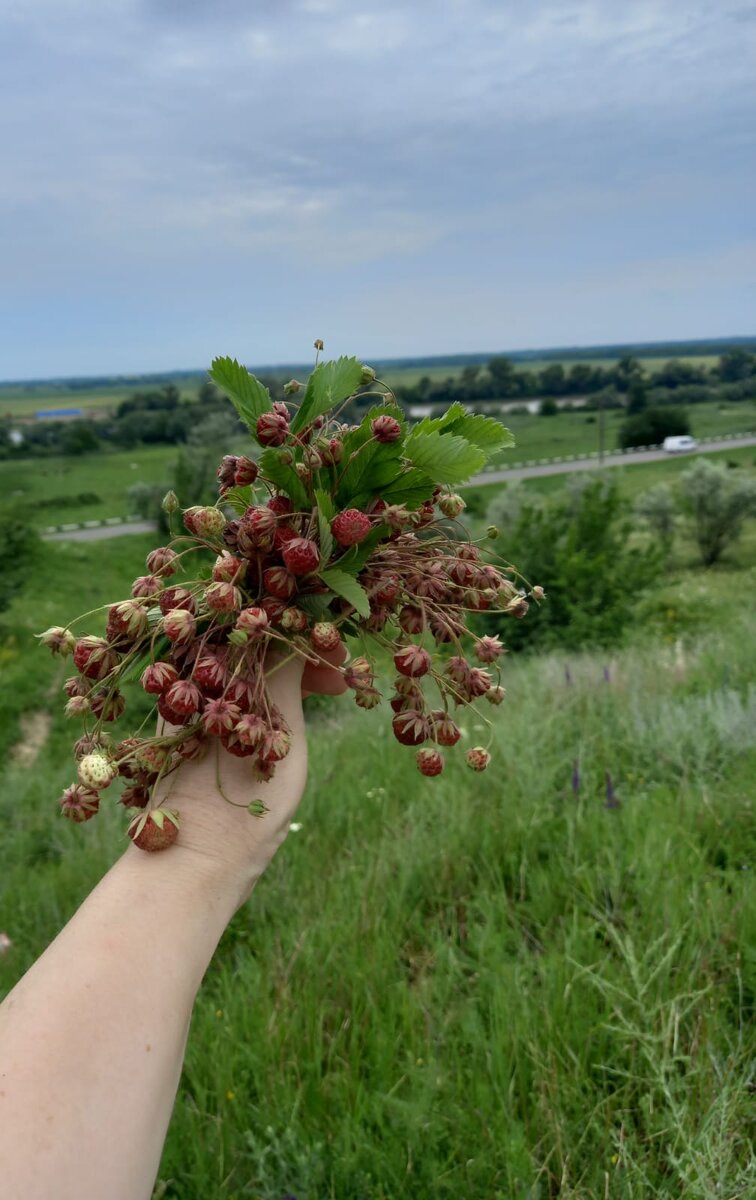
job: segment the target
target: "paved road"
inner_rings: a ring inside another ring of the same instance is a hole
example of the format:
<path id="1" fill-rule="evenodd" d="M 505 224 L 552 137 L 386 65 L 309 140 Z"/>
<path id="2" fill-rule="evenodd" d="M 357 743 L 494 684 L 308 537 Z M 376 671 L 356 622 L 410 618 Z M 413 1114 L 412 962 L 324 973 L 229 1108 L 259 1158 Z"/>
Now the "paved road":
<path id="1" fill-rule="evenodd" d="M 473 477 L 466 486 L 478 485 L 506 481 L 513 481 L 531 477 L 552 475 L 597 469 L 600 465 L 598 459 L 584 459 L 570 462 L 555 462 L 516 469 L 502 469 L 486 472 Z M 689 457 L 693 455 L 679 456 L 672 456 L 661 450 L 652 450 L 623 455 L 606 455 L 603 463 L 603 467 L 631 466 L 635 464 L 666 460 L 672 457 Z M 718 440 L 701 444 L 693 454 L 727 450 L 741 447 L 756 446 L 756 435 L 737 439 Z"/>
<path id="2" fill-rule="evenodd" d="M 600 465 L 598 459 L 585 459 L 571 462 L 554 462 L 535 466 L 486 472 L 472 478 L 467 486 L 519 480 L 524 478 L 560 474 L 597 469 Z M 43 535 L 47 541 L 91 541 L 108 539 L 129 534 L 153 532 L 158 528 L 154 522 L 136 521 L 115 525 L 64 531 Z M 612 467 L 665 460 L 671 457 L 663 451 L 654 450 L 625 455 L 607 455 L 602 466 Z M 713 441 L 700 445 L 695 454 L 733 449 L 740 447 L 756 446 L 756 435 L 750 437 Z"/>
<path id="3" fill-rule="evenodd" d="M 109 526 L 102 526 L 50 533 L 43 535 L 45 540 L 56 541 L 89 541 L 109 539 L 130 534 L 154 532 L 157 528 L 156 522 L 147 521 L 135 521 Z"/>

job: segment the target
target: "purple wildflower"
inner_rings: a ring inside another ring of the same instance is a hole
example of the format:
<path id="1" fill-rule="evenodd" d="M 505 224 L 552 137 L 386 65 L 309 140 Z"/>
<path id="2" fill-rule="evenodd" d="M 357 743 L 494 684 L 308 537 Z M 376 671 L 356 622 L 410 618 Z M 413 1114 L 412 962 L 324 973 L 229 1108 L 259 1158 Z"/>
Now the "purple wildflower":
<path id="1" fill-rule="evenodd" d="M 581 781 L 578 760 L 574 761 L 572 770 L 571 779 L 571 786 L 573 794 L 577 796 L 579 792 Z"/>
<path id="2" fill-rule="evenodd" d="M 618 808 L 620 803 L 614 789 L 611 773 L 607 770 L 605 773 L 606 783 L 606 796 L 605 807 L 608 809 Z"/>

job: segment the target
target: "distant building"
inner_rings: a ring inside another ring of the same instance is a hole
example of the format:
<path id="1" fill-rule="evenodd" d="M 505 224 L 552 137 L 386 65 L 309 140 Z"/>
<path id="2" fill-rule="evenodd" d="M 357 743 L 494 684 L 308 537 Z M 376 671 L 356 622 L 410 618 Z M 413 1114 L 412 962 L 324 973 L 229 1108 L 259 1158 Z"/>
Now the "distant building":
<path id="1" fill-rule="evenodd" d="M 47 420 L 66 419 L 83 416 L 83 410 L 79 408 L 70 407 L 72 408 L 60 408 L 44 410 L 38 410 L 35 414 L 35 420 Z"/>
<path id="2" fill-rule="evenodd" d="M 8 435 L 11 445 L 16 446 L 20 446 L 25 441 L 22 431 L 14 428 L 10 430 Z"/>

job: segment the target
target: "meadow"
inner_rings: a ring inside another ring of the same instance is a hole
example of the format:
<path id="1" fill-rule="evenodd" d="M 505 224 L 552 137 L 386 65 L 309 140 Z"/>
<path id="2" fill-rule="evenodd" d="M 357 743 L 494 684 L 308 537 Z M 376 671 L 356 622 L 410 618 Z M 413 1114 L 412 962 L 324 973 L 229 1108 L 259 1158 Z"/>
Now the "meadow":
<path id="1" fill-rule="evenodd" d="M 514 655 L 505 661 L 506 702 L 495 717 L 494 762 L 483 780 L 453 758 L 439 780 L 421 779 L 408 752 L 392 742 L 385 711 L 361 712 L 347 699 L 309 704 L 310 780 L 295 832 L 223 939 L 198 999 L 181 1086 L 154 1196 L 169 1200 L 386 1200 L 472 1197 L 476 1200 L 745 1199 L 756 1191 L 752 1146 L 754 889 L 752 781 L 756 767 L 756 619 L 748 600 L 756 583 L 756 538 L 752 531 L 715 569 L 699 570 L 689 541 L 679 541 L 664 582 L 643 601 L 630 637 L 615 652 Z M 0 619 L 0 730 L 5 768 L 0 779 L 0 927 L 13 943 L 0 960 L 0 996 L 31 963 L 122 849 L 125 815 L 114 802 L 85 827 L 72 827 L 58 818 L 55 798 L 72 777 L 72 726 L 63 719 L 60 685 L 68 671 L 31 640 L 34 632 L 125 593 L 153 539 L 127 536 L 104 545 L 48 544 L 22 594 Z M 469 713 L 462 724 L 468 745 L 485 737 L 483 722 Z M 687 465 L 676 461 L 622 469 L 622 475 Z"/>

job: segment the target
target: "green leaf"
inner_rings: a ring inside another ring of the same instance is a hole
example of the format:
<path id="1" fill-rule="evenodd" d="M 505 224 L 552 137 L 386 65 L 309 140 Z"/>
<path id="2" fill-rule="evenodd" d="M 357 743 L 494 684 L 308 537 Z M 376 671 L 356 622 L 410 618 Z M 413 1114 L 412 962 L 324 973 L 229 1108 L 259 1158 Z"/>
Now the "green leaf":
<path id="1" fill-rule="evenodd" d="M 485 452 L 462 437 L 435 430 L 431 432 L 417 434 L 413 433 L 407 440 L 404 452 L 407 458 L 436 482 L 455 484 L 463 482 L 478 471 L 485 463 L 487 456 Z"/>
<path id="2" fill-rule="evenodd" d="M 120 678 L 120 683 L 129 683 L 139 678 L 146 667 L 152 662 L 162 658 L 170 649 L 171 644 L 167 638 L 161 637 L 156 640 L 155 645 L 137 658 Z M 161 609 L 157 608 L 151 608 L 148 614 L 151 627 L 155 626 L 162 617 Z"/>
<path id="3" fill-rule="evenodd" d="M 246 423 L 252 435 L 256 438 L 256 423 L 259 416 L 273 407 L 269 391 L 244 367 L 231 357 L 220 357 L 213 360 L 209 374 L 218 387 L 228 395 L 241 419 Z"/>
<path id="4" fill-rule="evenodd" d="M 480 414 L 467 413 L 449 424 L 446 429 L 450 434 L 461 436 L 465 438 L 474 445 L 489 452 L 514 446 L 515 440 L 510 430 L 505 427 L 501 422 L 494 418 Z"/>
<path id="5" fill-rule="evenodd" d="M 363 618 L 367 618 L 370 614 L 370 607 L 367 593 L 355 579 L 344 571 L 334 567 L 329 567 L 319 573 L 322 580 L 335 594 L 347 600 Z"/>
<path id="6" fill-rule="evenodd" d="M 244 513 L 248 507 L 254 503 L 254 492 L 251 485 L 246 485 L 242 487 L 234 487 L 225 492 L 222 498 L 222 503 L 234 509 L 234 511 L 240 514 Z"/>
<path id="7" fill-rule="evenodd" d="M 454 402 L 446 412 L 441 417 L 425 417 L 413 427 L 410 433 L 410 437 L 416 435 L 443 429 L 458 420 L 468 415 L 468 411 L 460 402 Z"/>
<path id="8" fill-rule="evenodd" d="M 335 567 L 355 576 L 368 560 L 376 546 L 381 540 L 385 539 L 390 531 L 388 525 L 382 524 L 372 530 L 362 543 L 349 548 L 336 562 Z"/>
<path id="9" fill-rule="evenodd" d="M 307 613 L 316 621 L 321 620 L 327 615 L 329 607 L 334 595 L 333 591 L 297 597 L 297 606 Z"/>
<path id="10" fill-rule="evenodd" d="M 291 423 L 291 432 L 296 433 L 310 423 L 318 416 L 323 415 L 349 397 L 361 386 L 363 365 L 357 358 L 342 357 L 337 360 L 332 360 L 319 364 L 310 375 L 302 402 Z"/>
<path id="11" fill-rule="evenodd" d="M 366 415 L 358 428 L 350 433 L 344 440 L 343 462 L 345 464 L 335 499 L 340 508 L 355 504 L 355 497 L 362 496 L 368 500 L 400 471 L 403 439 L 390 443 L 380 443 L 372 440 L 371 422 L 377 415 L 389 415 L 398 420 L 404 429 L 405 425 L 403 412 L 398 406 L 382 404 L 373 407 Z"/>
<path id="12" fill-rule="evenodd" d="M 281 461 L 279 452 L 273 448 L 269 448 L 262 455 L 260 459 L 260 474 L 289 496 L 298 511 L 310 511 L 312 506 L 306 489 L 293 465 L 287 465 Z"/>
<path id="13" fill-rule="evenodd" d="M 335 512 L 333 501 L 329 494 L 321 490 L 318 490 L 314 493 L 318 511 L 318 521 L 321 561 L 327 563 L 333 551 L 334 539 L 330 527 L 330 522 Z"/>
<path id="14" fill-rule="evenodd" d="M 424 472 L 415 467 L 411 467 L 404 470 L 383 487 L 380 492 L 382 498 L 389 504 L 398 504 L 405 505 L 410 510 L 414 509 L 431 497 L 435 485 L 433 480 Z M 357 507 L 362 500 L 362 496 L 357 499 Z"/>

